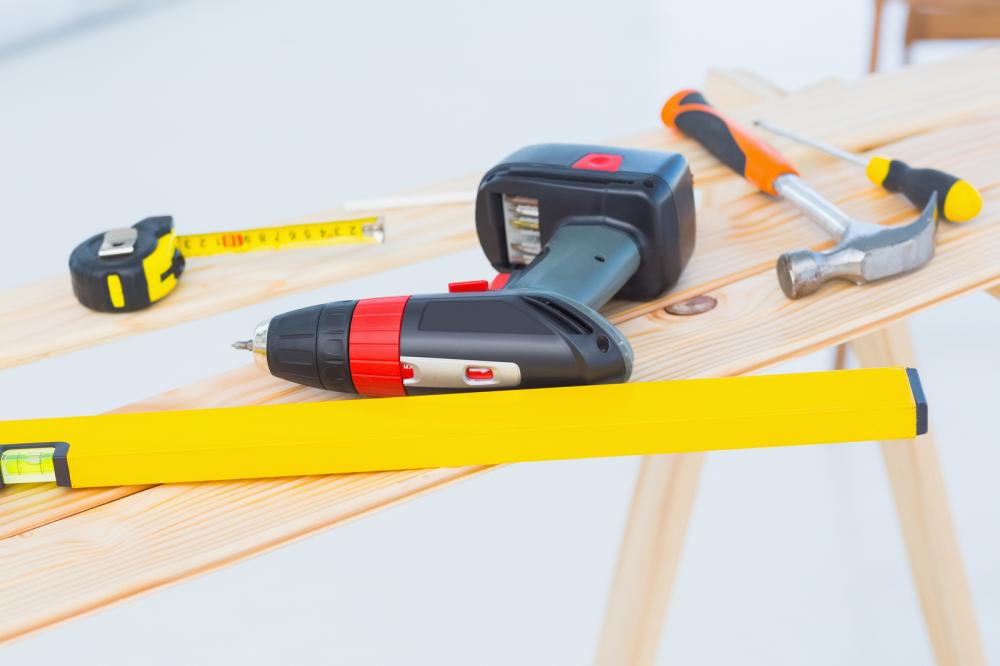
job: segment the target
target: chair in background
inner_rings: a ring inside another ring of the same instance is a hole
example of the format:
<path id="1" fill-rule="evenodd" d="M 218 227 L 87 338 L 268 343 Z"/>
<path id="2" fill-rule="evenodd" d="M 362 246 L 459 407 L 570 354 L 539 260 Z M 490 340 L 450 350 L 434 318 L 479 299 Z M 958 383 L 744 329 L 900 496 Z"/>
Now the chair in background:
<path id="1" fill-rule="evenodd" d="M 1000 0 L 905 0 L 909 10 L 904 41 L 904 62 L 909 64 L 911 48 L 915 42 L 929 40 L 984 39 L 1000 38 Z M 869 72 L 878 70 L 878 56 L 882 16 L 885 0 L 875 0 L 875 14 L 870 59 Z"/>

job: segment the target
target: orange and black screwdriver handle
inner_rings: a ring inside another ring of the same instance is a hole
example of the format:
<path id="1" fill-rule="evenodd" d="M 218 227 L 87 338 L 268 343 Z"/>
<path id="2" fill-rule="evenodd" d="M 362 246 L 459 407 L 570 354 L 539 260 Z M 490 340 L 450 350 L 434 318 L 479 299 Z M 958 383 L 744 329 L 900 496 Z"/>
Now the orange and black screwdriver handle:
<path id="1" fill-rule="evenodd" d="M 699 142 L 718 159 L 765 193 L 776 195 L 775 182 L 781 175 L 799 175 L 795 167 L 773 148 L 754 134 L 723 115 L 710 105 L 703 95 L 695 90 L 685 89 L 672 96 L 665 104 L 661 112 L 661 118 L 667 126 L 678 130 Z"/>

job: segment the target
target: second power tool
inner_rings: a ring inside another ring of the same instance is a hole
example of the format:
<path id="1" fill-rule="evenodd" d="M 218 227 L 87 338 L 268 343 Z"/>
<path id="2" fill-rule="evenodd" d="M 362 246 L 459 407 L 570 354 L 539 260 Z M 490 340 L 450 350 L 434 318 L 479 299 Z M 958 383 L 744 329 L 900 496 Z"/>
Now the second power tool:
<path id="1" fill-rule="evenodd" d="M 287 312 L 259 324 L 251 339 L 233 345 L 253 352 L 255 362 L 277 377 L 318 388 L 376 396 L 401 396 L 450 391 L 545 387 L 627 381 L 634 356 L 626 338 L 596 310 L 616 295 L 631 300 L 653 300 L 676 283 L 695 248 L 695 214 L 691 173 L 683 156 L 674 153 L 566 144 L 541 144 L 520 149 L 490 170 L 480 182 L 476 203 L 476 225 L 480 243 L 492 265 L 501 273 L 491 286 L 485 281 L 450 285 L 450 293 L 341 301 Z"/>

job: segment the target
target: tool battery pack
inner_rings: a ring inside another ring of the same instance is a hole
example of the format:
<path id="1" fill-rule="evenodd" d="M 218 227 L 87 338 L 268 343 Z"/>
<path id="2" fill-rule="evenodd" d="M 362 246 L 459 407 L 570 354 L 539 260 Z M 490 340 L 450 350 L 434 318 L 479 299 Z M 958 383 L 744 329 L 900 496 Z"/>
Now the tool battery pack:
<path id="1" fill-rule="evenodd" d="M 638 266 L 615 296 L 631 300 L 649 300 L 659 297 L 676 283 L 693 252 L 695 241 L 695 214 L 691 174 L 684 156 L 676 153 L 572 144 L 537 144 L 518 150 L 487 172 L 479 185 L 476 207 L 476 226 L 481 246 L 494 268 L 503 273 L 517 272 L 533 262 L 563 225 L 591 225 L 625 231 L 638 246 Z"/>

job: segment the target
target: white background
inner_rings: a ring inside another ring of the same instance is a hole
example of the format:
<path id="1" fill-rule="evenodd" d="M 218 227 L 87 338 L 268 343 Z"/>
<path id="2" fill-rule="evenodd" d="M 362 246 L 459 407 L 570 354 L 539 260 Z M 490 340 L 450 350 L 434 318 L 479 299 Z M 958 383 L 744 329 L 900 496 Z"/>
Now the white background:
<path id="1" fill-rule="evenodd" d="M 864 73 L 871 16 L 867 0 L 548 2 L 282 2 L 113 0 L 48 2 L 0 2 L 0 219 L 5 243 L 0 288 L 63 273 L 70 248 L 91 232 L 170 212 L 186 232 L 267 223 L 329 208 L 346 199 L 382 195 L 485 169 L 512 150 L 537 140 L 593 142 L 657 126 L 659 104 L 675 87 L 700 84 L 708 66 L 743 67 L 789 88 Z M 581 664 L 592 655 L 637 464 L 632 458 L 509 467 L 191 581 L 118 605 L 0 649 L 2 663 L 144 664 L 313 662 L 355 664 Z M 714 454 L 705 469 L 662 644 L 661 664 L 923 664 L 932 661 L 878 449 L 872 443 Z M 226 347 L 269 314 L 326 300 L 440 290 L 446 281 L 488 276 L 486 261 L 474 251 L 283 299 L 0 373 L 0 419 L 97 412 L 238 366 L 247 359 Z M 975 294 L 913 318 L 920 365 L 987 650 L 1000 659 L 1000 484 L 995 415 L 1000 303 Z M 885 60 L 899 63 L 900 7 L 890 8 Z M 801 359 L 778 370 L 821 369 L 831 362 L 828 354 Z M 967 46 L 918 47 L 917 60 L 931 60 Z"/>

